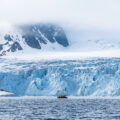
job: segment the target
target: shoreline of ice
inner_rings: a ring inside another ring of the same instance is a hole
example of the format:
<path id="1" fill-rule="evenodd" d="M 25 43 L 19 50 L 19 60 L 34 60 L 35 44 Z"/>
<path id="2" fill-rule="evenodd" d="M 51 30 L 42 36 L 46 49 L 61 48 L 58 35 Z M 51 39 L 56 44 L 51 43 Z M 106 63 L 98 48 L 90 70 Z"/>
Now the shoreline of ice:
<path id="1" fill-rule="evenodd" d="M 12 96 L 14 97 L 8 96 L 2 96 L 1 95 L 0 100 L 3 99 L 49 99 L 47 100 L 52 99 L 65 100 L 66 100 L 70 99 L 68 100 L 73 99 L 87 99 L 85 100 L 90 99 L 104 99 L 102 100 L 107 99 L 109 100 L 110 99 L 119 99 L 120 101 L 120 96 L 103 96 L 105 97 L 101 96 L 67 96 L 67 99 L 58 99 L 57 96 L 14 96 L 16 97 Z"/>

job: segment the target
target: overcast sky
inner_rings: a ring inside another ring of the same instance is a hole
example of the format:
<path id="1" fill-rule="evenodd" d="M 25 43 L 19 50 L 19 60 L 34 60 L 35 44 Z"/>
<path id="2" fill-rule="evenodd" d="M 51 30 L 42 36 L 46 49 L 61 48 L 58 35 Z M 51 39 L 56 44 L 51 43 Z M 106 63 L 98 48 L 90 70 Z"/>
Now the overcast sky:
<path id="1" fill-rule="evenodd" d="M 0 0 L 0 21 L 1 23 L 6 22 L 17 23 L 26 22 L 30 22 L 51 21 L 62 22 L 70 25 L 74 25 L 84 27 L 90 27 L 104 29 L 120 29 L 120 0 Z"/>
<path id="2" fill-rule="evenodd" d="M 7 23 L 18 24 L 18 23 L 47 22 L 59 23 L 63 25 L 66 30 L 66 34 L 70 34 L 68 36 L 75 41 L 82 40 L 86 40 L 90 39 L 91 40 L 95 39 L 112 40 L 120 40 L 120 32 L 119 34 L 120 28 L 120 0 L 0 0 L 0 29 L 6 28 L 3 26 L 8 26 Z"/>

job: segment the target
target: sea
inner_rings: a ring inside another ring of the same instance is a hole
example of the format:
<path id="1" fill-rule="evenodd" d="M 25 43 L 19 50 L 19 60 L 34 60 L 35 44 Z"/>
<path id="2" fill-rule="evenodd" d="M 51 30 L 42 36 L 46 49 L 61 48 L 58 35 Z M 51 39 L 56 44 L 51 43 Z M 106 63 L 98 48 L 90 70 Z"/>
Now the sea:
<path id="1" fill-rule="evenodd" d="M 120 98 L 98 98 L 82 97 L 72 97 L 65 99 L 59 99 L 55 97 L 29 97 L 25 96 L 27 97 L 1 97 L 0 100 L 0 120 L 120 120 Z"/>

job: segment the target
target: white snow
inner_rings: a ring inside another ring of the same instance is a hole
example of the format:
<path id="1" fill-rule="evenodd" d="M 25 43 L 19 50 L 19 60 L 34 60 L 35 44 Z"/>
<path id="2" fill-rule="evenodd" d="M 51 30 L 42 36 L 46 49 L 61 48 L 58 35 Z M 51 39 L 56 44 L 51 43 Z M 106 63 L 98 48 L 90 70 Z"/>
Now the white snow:
<path id="1" fill-rule="evenodd" d="M 0 89 L 0 96 L 3 96 L 12 95 L 14 94 L 10 92 L 2 91 Z"/>
<path id="2" fill-rule="evenodd" d="M 4 56 L 1 58 L 13 59 L 28 60 L 76 60 L 88 58 L 99 57 L 120 57 L 120 52 L 119 48 L 118 50 L 105 50 L 97 51 L 81 52 L 70 52 L 64 51 L 66 52 L 58 52 L 60 51 L 56 52 L 41 51 L 34 49 L 33 49 L 29 47 L 29 49 L 27 46 L 26 51 L 22 52 L 24 51 L 18 51 L 14 53 L 10 53 L 6 55 L 8 56 Z M 31 51 L 31 52 L 28 51 L 32 50 Z"/>

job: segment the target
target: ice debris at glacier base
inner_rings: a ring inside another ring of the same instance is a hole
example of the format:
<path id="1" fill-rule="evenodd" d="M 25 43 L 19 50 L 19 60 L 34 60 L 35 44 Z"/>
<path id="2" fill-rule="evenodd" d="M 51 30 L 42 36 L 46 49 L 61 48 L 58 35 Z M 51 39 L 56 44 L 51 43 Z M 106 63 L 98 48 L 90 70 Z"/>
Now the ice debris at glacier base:
<path id="1" fill-rule="evenodd" d="M 57 95 L 58 90 L 65 91 L 67 92 L 67 95 L 88 96 L 119 96 L 120 94 L 120 58 L 90 58 L 92 59 L 76 60 L 67 60 L 45 61 L 24 61 L 5 59 L 0 59 L 0 89 L 6 90 L 16 94 L 17 95 L 39 96 L 44 96 Z"/>

